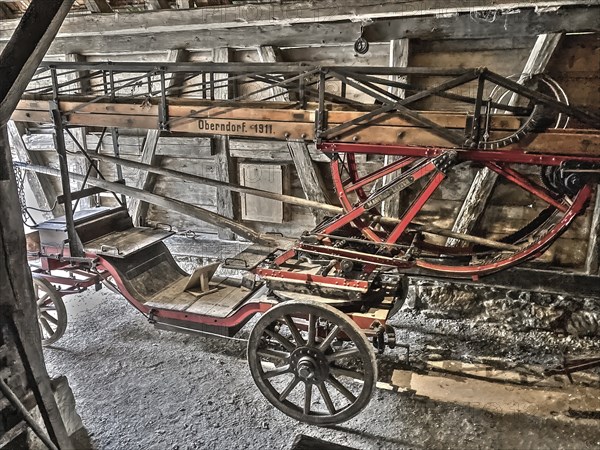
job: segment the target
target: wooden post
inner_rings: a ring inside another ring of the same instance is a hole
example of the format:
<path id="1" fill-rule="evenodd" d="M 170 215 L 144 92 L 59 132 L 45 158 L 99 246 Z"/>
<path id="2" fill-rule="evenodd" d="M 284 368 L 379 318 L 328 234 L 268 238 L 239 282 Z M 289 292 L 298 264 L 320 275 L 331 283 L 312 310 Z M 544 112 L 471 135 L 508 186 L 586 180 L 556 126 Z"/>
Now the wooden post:
<path id="1" fill-rule="evenodd" d="M 54 218 L 54 212 L 50 210 L 57 196 L 54 186 L 50 181 L 47 176 L 35 174 L 29 172 L 26 178 L 37 202 L 37 207 L 48 212 L 42 212 L 43 218 L 48 219 Z M 18 161 L 27 163 L 38 164 L 44 164 L 39 155 L 35 152 L 29 152 L 16 125 L 13 121 L 9 121 L 7 125 L 7 129 L 11 144 L 17 155 Z"/>
<path id="2" fill-rule="evenodd" d="M 409 38 L 395 39 L 390 41 L 389 60 L 389 66 L 403 68 L 408 67 L 409 47 Z M 400 211 L 400 194 L 397 194 L 382 203 L 382 215 L 389 217 L 399 217 Z M 392 94 L 403 99 L 405 98 L 405 90 L 401 88 L 390 86 L 388 91 Z M 400 175 L 400 170 L 395 173 L 384 177 L 382 181 L 384 185 L 392 181 Z M 384 165 L 390 164 L 398 160 L 398 157 L 384 155 Z M 397 76 L 391 75 L 390 81 L 407 82 L 407 76 Z"/>
<path id="3" fill-rule="evenodd" d="M 597 188 L 590 232 L 588 246 L 588 250 L 585 269 L 587 274 L 591 275 L 600 274 L 599 253 L 600 255 L 600 190 Z"/>
<path id="4" fill-rule="evenodd" d="M 306 142 L 298 141 L 288 141 L 287 144 L 306 198 L 309 200 L 321 203 L 330 203 L 326 195 L 327 189 L 318 168 L 313 162 Z M 271 46 L 260 46 L 257 50 L 261 62 L 280 62 L 278 55 L 277 49 Z M 270 89 L 266 95 L 276 101 L 290 101 L 289 96 L 284 88 L 278 86 Z M 314 209 L 313 214 L 317 222 L 321 222 L 324 217 L 323 211 Z"/>
<path id="5" fill-rule="evenodd" d="M 22 352 L 26 359 L 22 363 L 31 370 L 31 376 L 28 383 L 36 395 L 36 400 L 42 413 L 46 418 L 45 423 L 49 436 L 58 447 L 64 450 L 73 449 L 51 388 L 50 381 L 44 363 L 41 345 L 41 338 L 37 320 L 36 301 L 33 288 L 30 270 L 26 258 L 26 249 L 24 232 L 6 126 L 1 126 L 0 132 L 0 204 L 0 258 L 3 262 L 0 266 L 0 315 L 4 327 L 14 323 L 15 331 L 22 346 Z"/>
<path id="6" fill-rule="evenodd" d="M 223 182 L 236 182 L 237 178 L 236 164 L 234 160 L 230 155 L 229 137 L 225 136 L 216 136 L 211 139 L 211 152 L 215 158 L 216 173 L 217 179 Z M 235 213 L 237 202 L 234 204 L 235 199 L 231 191 L 217 190 L 217 213 L 221 215 L 232 219 L 236 217 Z M 218 48 L 213 50 L 213 62 L 220 63 L 229 62 L 232 60 L 233 52 L 232 48 Z M 214 96 L 215 100 L 225 100 L 231 98 L 233 87 L 232 83 L 228 82 L 225 86 L 218 87 L 214 89 Z M 235 235 L 228 229 L 219 229 L 218 235 L 219 239 L 230 240 L 235 240 Z M 228 74 L 215 74 L 214 79 L 215 84 L 228 77 Z"/>
<path id="7" fill-rule="evenodd" d="M 161 159 L 156 153 L 159 138 L 161 132 L 157 129 L 152 130 L 148 130 L 144 142 L 140 161 L 145 164 L 154 165 L 160 165 Z M 145 202 L 133 198 L 129 205 L 129 208 L 134 224 L 138 225 L 142 225 L 145 221 L 149 205 Z M 156 182 L 156 176 L 148 172 L 141 171 L 133 186 L 151 193 Z M 188 54 L 186 50 L 182 49 L 177 49 L 168 51 L 167 58 L 167 62 L 182 62 L 186 60 Z M 167 81 L 166 85 L 167 89 L 172 87 L 179 86 L 183 83 L 184 74 L 178 74 L 177 76 Z"/>
<path id="8" fill-rule="evenodd" d="M 477 224 L 486 208 L 496 182 L 498 175 L 494 172 L 486 168 L 478 171 L 463 203 L 453 226 L 452 231 L 466 234 L 470 234 Z M 522 84 L 532 76 L 543 72 L 546 68 L 552 55 L 557 47 L 562 35 L 561 33 L 552 33 L 539 35 L 527 61 L 518 82 Z M 516 105 L 518 101 L 518 96 L 515 92 L 511 97 L 509 101 L 509 105 Z M 459 241 L 451 238 L 447 240 L 447 245 L 452 246 L 457 246 Z"/>

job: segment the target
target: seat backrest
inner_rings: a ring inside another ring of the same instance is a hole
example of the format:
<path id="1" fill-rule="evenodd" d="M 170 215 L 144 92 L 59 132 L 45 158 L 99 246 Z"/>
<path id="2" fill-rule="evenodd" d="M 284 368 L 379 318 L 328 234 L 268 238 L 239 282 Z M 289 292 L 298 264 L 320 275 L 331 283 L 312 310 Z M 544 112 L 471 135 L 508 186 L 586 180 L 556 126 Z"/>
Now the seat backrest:
<path id="1" fill-rule="evenodd" d="M 88 220 L 83 220 L 80 222 L 76 223 L 76 231 L 80 239 L 83 244 L 116 231 L 122 231 L 133 228 L 133 222 L 126 208 L 122 207 L 109 210 L 105 213 L 93 217 Z"/>

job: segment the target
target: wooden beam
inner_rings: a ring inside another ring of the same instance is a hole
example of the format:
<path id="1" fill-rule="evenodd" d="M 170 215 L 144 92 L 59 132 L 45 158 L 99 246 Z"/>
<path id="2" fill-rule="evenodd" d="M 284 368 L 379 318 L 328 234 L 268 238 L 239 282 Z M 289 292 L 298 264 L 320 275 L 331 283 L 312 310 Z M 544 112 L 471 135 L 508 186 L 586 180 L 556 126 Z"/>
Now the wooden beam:
<path id="1" fill-rule="evenodd" d="M 408 67 L 409 49 L 409 40 L 408 38 L 390 40 L 389 59 L 389 67 Z M 399 217 L 400 213 L 400 193 L 382 203 L 382 215 L 392 217 Z M 403 99 L 405 98 L 405 90 L 398 87 L 390 86 L 388 90 L 391 94 Z M 397 178 L 402 172 L 398 171 L 383 178 L 383 183 L 386 184 Z M 391 81 L 407 83 L 407 76 L 395 76 L 390 76 Z M 387 165 L 397 161 L 399 158 L 387 155 L 384 158 L 384 164 Z"/>
<path id="2" fill-rule="evenodd" d="M 216 174 L 216 178 L 223 182 L 237 182 L 237 169 L 235 160 L 231 158 L 230 151 L 229 140 L 228 136 L 211 137 L 211 153 L 215 156 Z M 217 190 L 217 213 L 224 216 L 232 219 L 236 217 L 237 206 L 239 202 L 234 197 L 230 191 L 221 190 Z M 213 62 L 232 62 L 233 52 L 232 48 L 214 48 L 212 56 Z M 228 82 L 225 86 L 215 88 L 214 97 L 217 100 L 223 100 L 231 98 L 233 87 L 232 83 Z M 231 240 L 235 239 L 235 235 L 228 229 L 220 228 L 218 234 L 219 239 L 227 240 Z M 215 74 L 215 82 L 227 78 L 227 74 Z"/>
<path id="3" fill-rule="evenodd" d="M 85 5 L 88 10 L 93 13 L 111 13 L 114 12 L 106 0 L 84 0 Z"/>
<path id="4" fill-rule="evenodd" d="M 298 175 L 302 188 L 307 199 L 313 201 L 321 203 L 330 203 L 329 199 L 327 198 L 325 184 L 317 166 L 313 163 L 307 146 L 305 142 L 297 141 L 288 141 L 287 145 Z M 314 210 L 313 212 L 317 222 L 321 222 L 324 217 L 323 212 Z"/>
<path id="5" fill-rule="evenodd" d="M 470 234 L 477 224 L 486 208 L 494 188 L 498 175 L 494 172 L 486 168 L 478 171 L 463 203 L 453 226 L 452 231 L 461 233 Z M 518 82 L 522 84 L 532 76 L 543 72 L 547 66 L 553 53 L 559 44 L 562 34 L 560 33 L 544 34 L 539 35 L 527 61 Z M 455 246 L 459 245 L 459 241 L 451 238 L 447 240 L 447 245 L 451 246 Z M 509 105 L 516 105 L 518 100 L 518 96 L 514 95 L 509 100 Z"/>
<path id="6" fill-rule="evenodd" d="M 69 53 L 114 53 L 166 51 L 171 48 L 212 49 L 226 45 L 235 48 L 246 48 L 250 45 L 272 45 L 278 47 L 294 47 L 353 43 L 356 38 L 357 30 L 354 13 L 347 13 L 353 8 L 340 8 L 336 2 L 328 2 L 330 8 L 319 8 L 317 14 L 313 5 L 306 3 L 284 3 L 280 21 L 272 12 L 281 6 L 275 3 L 240 5 L 227 7 L 190 9 L 184 16 L 175 10 L 149 11 L 143 14 L 96 14 L 70 18 L 51 47 L 49 54 L 58 55 Z M 365 37 L 372 43 L 388 43 L 393 39 L 409 38 L 428 39 L 505 39 L 507 35 L 515 38 L 548 32 L 580 32 L 598 30 L 594 11 L 599 7 L 574 7 L 538 12 L 531 9 L 523 9 L 518 13 L 502 15 L 492 23 L 475 22 L 467 11 L 453 17 L 450 10 L 471 11 L 474 5 L 487 2 L 463 2 L 459 8 L 444 8 L 440 17 L 423 6 L 421 1 L 414 1 L 402 8 L 390 2 L 384 9 L 379 5 L 357 6 L 354 10 L 365 10 L 364 17 L 372 16 L 375 20 L 365 28 Z M 0 25 L 0 46 L 15 26 L 14 21 L 2 21 Z M 490 6 L 488 1 L 486 9 L 499 9 L 501 5 Z M 511 2 L 511 7 L 519 7 L 519 2 Z M 239 18 L 249 16 L 248 22 Z"/>
<path id="7" fill-rule="evenodd" d="M 365 31 L 370 33 L 379 19 L 398 19 L 394 24 L 400 24 L 403 20 L 447 15 L 446 20 L 438 21 L 443 28 L 434 32 L 445 33 L 446 24 L 456 23 L 456 28 L 462 28 L 463 22 L 457 15 L 469 17 L 472 11 L 505 11 L 510 9 L 511 14 L 500 15 L 494 22 L 479 23 L 470 19 L 472 27 L 479 32 L 489 28 L 494 35 L 500 28 L 507 27 L 503 37 L 512 31 L 511 27 L 522 20 L 514 21 L 515 17 L 532 18 L 531 14 L 547 18 L 569 15 L 576 11 L 574 18 L 580 18 L 579 13 L 593 14 L 589 7 L 597 6 L 597 0 L 559 0 L 537 1 L 502 0 L 468 0 L 447 4 L 438 0 L 414 0 L 410 1 L 386 0 L 346 0 L 342 8 L 338 0 L 320 0 L 317 8 L 312 0 L 299 1 L 239 4 L 228 6 L 215 6 L 192 10 L 182 16 L 177 10 L 155 11 L 142 14 L 123 14 L 118 16 L 104 15 L 71 17 L 61 30 L 60 38 L 71 38 L 89 35 L 144 35 L 155 34 L 166 28 L 171 32 L 193 32 L 276 26 L 280 28 L 302 24 L 318 23 L 323 24 L 347 21 L 369 21 Z M 390 36 L 377 42 L 387 42 L 416 33 L 415 39 L 430 22 L 422 19 L 423 25 L 414 27 L 420 20 L 406 22 L 406 26 L 394 31 L 406 36 Z M 563 23 L 561 28 L 566 32 L 583 31 L 575 29 L 582 23 Z M 6 32 L 16 27 L 16 21 L 9 21 L 1 27 Z M 259 44 L 248 38 L 247 33 L 240 33 L 240 38 L 253 45 Z M 544 22 L 553 27 L 560 27 L 553 19 L 552 24 L 546 21 L 532 21 L 535 26 Z M 551 7 L 567 7 L 562 11 L 551 11 Z M 541 33 L 537 30 L 531 29 L 528 36 Z M 471 30 L 459 29 L 459 33 L 471 33 Z M 356 39 L 356 24 L 354 28 L 354 39 Z M 520 14 L 514 13 L 517 9 L 521 10 Z M 525 31 L 519 28 L 519 35 Z M 230 33 L 233 39 L 237 33 Z"/>
<path id="8" fill-rule="evenodd" d="M 325 184 L 317 166 L 313 162 L 306 142 L 300 141 L 287 141 L 288 148 L 296 169 L 297 174 L 303 189 L 305 196 L 309 200 L 321 203 L 329 203 L 326 194 Z M 272 46 L 260 46 L 257 50 L 260 61 L 265 63 L 272 62 L 278 62 L 278 50 Z M 273 87 L 268 91 L 268 96 L 273 96 L 273 101 L 279 101 L 290 102 L 289 95 L 283 87 Z M 314 209 L 313 213 L 318 224 L 324 217 L 323 211 Z"/>
<path id="9" fill-rule="evenodd" d="M 278 140 L 297 140 L 314 141 L 314 136 L 314 118 L 314 110 L 280 109 L 290 104 L 272 103 L 279 108 L 260 108 L 244 102 L 223 107 L 215 103 L 199 100 L 187 99 L 183 101 L 171 100 L 168 110 L 170 118 L 183 118 L 172 122 L 170 132 L 200 136 L 214 134 L 251 138 Z M 74 101 L 61 100 L 61 108 L 66 112 L 77 109 L 75 113 L 65 115 L 67 126 L 84 126 L 153 129 L 157 127 L 158 106 L 151 106 L 142 110 L 137 103 L 88 102 L 94 97 Z M 558 154 L 577 156 L 600 156 L 600 132 L 587 129 L 565 129 L 528 134 L 528 139 L 502 149 L 507 150 L 518 149 L 533 153 Z M 451 146 L 452 144 L 434 134 L 428 129 L 411 124 L 398 118 L 390 118 L 365 128 L 339 136 L 339 142 L 379 144 L 395 144 L 419 146 Z M 47 108 L 47 99 L 22 100 L 12 117 L 15 122 L 52 123 Z M 422 112 L 422 115 L 447 128 L 464 129 L 466 116 L 462 114 L 444 114 L 433 112 Z M 491 138 L 506 136 L 506 130 L 513 130 L 517 117 L 498 115 L 492 119 L 492 123 L 497 123 L 499 132 L 492 131 Z M 328 115 L 328 125 L 340 123 L 364 114 L 356 111 L 331 111 Z M 271 128 L 268 134 L 250 125 L 264 125 L 267 120 Z M 236 125 L 235 129 L 226 127 L 228 123 Z"/>
<path id="10" fill-rule="evenodd" d="M 160 165 L 161 157 L 156 155 L 156 151 L 161 132 L 157 129 L 148 130 L 144 142 L 140 161 L 146 164 L 153 165 Z M 140 225 L 144 222 L 148 211 L 148 204 L 137 199 L 133 199 L 129 205 L 129 209 L 134 223 Z M 156 182 L 156 176 L 147 172 L 140 172 L 137 179 L 134 184 L 134 187 L 150 192 L 153 190 Z M 167 62 L 182 62 L 187 59 L 188 53 L 183 49 L 177 49 L 168 51 Z M 180 74 L 168 80 L 166 84 L 167 89 L 182 85 L 184 74 Z"/>
<path id="11" fill-rule="evenodd" d="M 0 66 L 4 72 L 0 78 L 0 126 L 6 124 L 12 114 L 26 87 L 30 81 L 72 5 L 74 0 L 34 0 L 21 19 L 17 27 L 0 55 Z"/>
<path id="12" fill-rule="evenodd" d="M 27 176 L 27 180 L 36 200 L 38 209 L 45 210 L 41 213 L 45 219 L 50 219 L 55 216 L 65 214 L 61 206 L 57 204 L 53 211 L 51 207 L 57 199 L 57 193 L 54 186 L 48 177 L 29 172 Z M 30 152 L 27 148 L 17 127 L 13 121 L 7 122 L 7 129 L 11 144 L 17 155 L 18 161 L 26 163 L 30 163 L 39 165 L 44 163 L 42 156 L 37 152 Z"/>
<path id="13" fill-rule="evenodd" d="M 102 161 L 120 165 L 172 178 L 175 178 L 190 182 L 213 187 L 243 194 L 248 194 L 257 196 L 263 198 L 279 201 L 303 207 L 312 208 L 318 208 L 333 214 L 338 214 L 343 212 L 342 207 L 310 201 L 303 198 L 291 196 L 253 188 L 230 182 L 228 183 L 210 178 L 203 177 L 162 167 L 149 165 L 144 163 L 95 153 L 94 157 Z"/>
<path id="14" fill-rule="evenodd" d="M 280 54 L 276 48 L 272 46 L 259 46 L 257 50 L 260 62 L 266 63 L 273 62 L 280 62 L 281 60 Z M 279 86 L 275 86 L 270 89 L 264 92 L 263 97 L 266 98 L 270 98 L 271 101 L 276 101 L 289 102 L 290 100 L 289 96 L 285 88 Z"/>
<path id="15" fill-rule="evenodd" d="M 41 337 L 37 321 L 36 297 L 34 292 L 30 270 L 26 257 L 26 245 L 21 212 L 13 169 L 13 164 L 6 126 L 0 126 L 0 205 L 0 258 L 3 262 L 0 266 L 0 315 L 2 319 L 2 334 L 8 329 L 21 346 L 19 353 L 28 374 L 29 386 L 33 391 L 47 431 L 50 438 L 57 447 L 66 450 L 72 450 L 73 446 L 69 438 L 54 396 L 52 392 L 49 378 L 44 362 L 41 344 Z M 39 17 L 32 20 L 39 26 L 44 20 Z"/>
<path id="16" fill-rule="evenodd" d="M 91 85 L 90 80 L 86 78 L 90 72 L 86 70 L 69 73 L 65 76 L 67 80 L 73 82 L 71 87 L 76 89 L 75 93 L 79 93 L 81 96 L 91 92 Z M 87 151 L 87 132 L 85 127 L 77 127 L 70 130 L 83 149 Z M 66 61 L 71 62 L 86 62 L 86 57 L 79 54 L 66 54 Z M 92 205 L 91 197 L 83 197 L 78 204 L 80 209 L 89 209 Z M 90 166 L 89 162 L 86 159 L 83 165 L 81 164 L 76 164 L 76 172 L 85 175 Z M 93 171 L 90 176 L 97 176 L 97 172 Z M 79 189 L 83 188 L 79 185 Z"/>
<path id="17" fill-rule="evenodd" d="M 121 184 L 100 179 L 93 179 L 88 182 L 93 186 L 97 186 L 116 193 L 125 195 L 131 198 L 137 198 L 151 204 L 195 218 L 220 228 L 226 228 L 232 232 L 253 242 L 265 245 L 273 244 L 273 240 L 260 234 L 254 230 L 236 221 L 208 210 L 185 202 L 151 193 Z M 22 166 L 28 170 L 33 170 L 37 172 L 57 177 L 61 176 L 59 170 L 47 167 L 30 165 L 32 166 Z M 82 181 L 83 176 L 73 173 L 69 173 L 70 178 L 78 181 Z"/>
<path id="18" fill-rule="evenodd" d="M 8 6 L 1 3 L 0 4 L 0 19 L 4 20 L 8 19 L 12 19 L 14 17 L 14 13 L 13 12 Z"/>
<path id="19" fill-rule="evenodd" d="M 148 10 L 153 10 L 170 9 L 170 5 L 168 0 L 146 0 L 146 5 Z"/>
<path id="20" fill-rule="evenodd" d="M 599 264 L 600 256 L 600 189 L 596 189 L 596 197 L 593 211 L 588 244 L 588 251 L 586 261 L 586 268 L 585 266 L 586 273 L 591 275 L 600 274 L 600 262 Z"/>

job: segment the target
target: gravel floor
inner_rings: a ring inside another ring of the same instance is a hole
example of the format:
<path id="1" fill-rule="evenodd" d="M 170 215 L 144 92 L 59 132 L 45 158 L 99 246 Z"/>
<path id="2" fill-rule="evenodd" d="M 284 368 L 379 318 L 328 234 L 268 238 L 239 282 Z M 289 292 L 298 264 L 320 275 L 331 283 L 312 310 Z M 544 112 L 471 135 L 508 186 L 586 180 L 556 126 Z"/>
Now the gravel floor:
<path id="1" fill-rule="evenodd" d="M 600 427 L 584 422 L 566 422 L 520 415 L 498 415 L 480 410 L 404 396 L 397 393 L 378 390 L 368 407 L 357 417 L 337 427 L 321 428 L 298 423 L 271 407 L 254 386 L 245 359 L 245 343 L 156 330 L 122 298 L 105 290 L 67 298 L 69 324 L 65 336 L 45 353 L 50 376 L 67 375 L 77 402 L 77 407 L 97 449 L 288 449 L 296 435 L 302 433 L 361 449 L 443 449 L 454 448 L 477 449 L 591 449 L 600 447 Z M 497 326 L 426 318 L 421 314 L 401 311 L 394 320 L 400 339 L 411 342 L 413 355 L 417 359 L 425 354 L 427 345 L 445 346 L 455 358 L 472 355 L 501 356 L 534 363 L 546 363 L 558 357 L 560 347 L 569 346 L 578 352 L 600 350 L 600 343 L 592 339 L 575 341 L 545 333 L 512 333 Z M 402 352 L 398 350 L 384 358 L 382 376 L 387 377 Z"/>

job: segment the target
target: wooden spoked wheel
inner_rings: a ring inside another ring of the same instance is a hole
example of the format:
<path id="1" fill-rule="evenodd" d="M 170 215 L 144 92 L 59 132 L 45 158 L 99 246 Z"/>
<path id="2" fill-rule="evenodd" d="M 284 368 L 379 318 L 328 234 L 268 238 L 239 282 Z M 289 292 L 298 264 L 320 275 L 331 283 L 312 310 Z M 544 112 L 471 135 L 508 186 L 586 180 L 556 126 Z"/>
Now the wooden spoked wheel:
<path id="1" fill-rule="evenodd" d="M 61 296 L 49 281 L 43 278 L 38 277 L 34 277 L 33 282 L 37 305 L 37 313 L 38 322 L 42 339 L 42 345 L 46 346 L 54 343 L 62 337 L 66 329 L 67 323 L 67 315 L 65 306 Z"/>
<path id="2" fill-rule="evenodd" d="M 330 425 L 340 423 L 354 417 L 369 403 L 377 378 L 377 369 L 374 349 L 363 332 L 344 314 L 330 306 L 319 302 L 301 301 L 288 301 L 274 307 L 264 314 L 252 330 L 248 345 L 248 361 L 253 378 L 259 389 L 269 402 L 287 415 L 300 421 L 316 425 Z"/>

